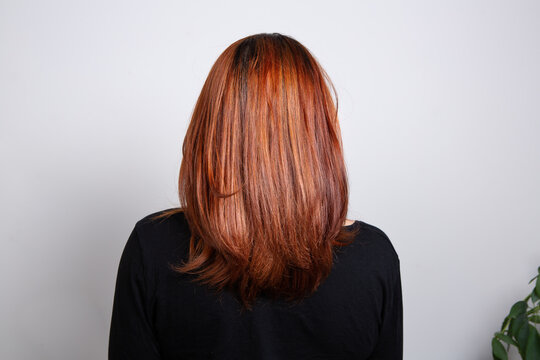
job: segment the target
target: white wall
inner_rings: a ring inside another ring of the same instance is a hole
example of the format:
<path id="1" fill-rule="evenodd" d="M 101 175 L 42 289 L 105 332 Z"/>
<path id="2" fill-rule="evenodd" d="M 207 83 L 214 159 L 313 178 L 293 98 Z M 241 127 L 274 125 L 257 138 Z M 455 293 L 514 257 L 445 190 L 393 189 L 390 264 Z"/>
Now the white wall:
<path id="1" fill-rule="evenodd" d="M 540 142 L 540 3 L 536 1 L 272 1 L 259 5 L 249 1 L 206 2 L 184 1 L 0 1 L 0 138 L 1 180 L 0 273 L 1 288 L 0 359 L 105 359 L 115 277 L 121 251 L 136 220 L 149 213 L 177 205 L 176 184 L 181 145 L 193 106 L 212 63 L 231 42 L 257 32 L 280 32 L 304 43 L 322 63 L 337 87 L 344 142 L 352 192 L 350 218 L 362 219 L 381 228 L 390 236 L 401 258 L 404 305 L 404 358 L 412 360 L 491 359 L 490 341 L 512 304 L 531 291 L 528 282 L 540 264 Z"/>

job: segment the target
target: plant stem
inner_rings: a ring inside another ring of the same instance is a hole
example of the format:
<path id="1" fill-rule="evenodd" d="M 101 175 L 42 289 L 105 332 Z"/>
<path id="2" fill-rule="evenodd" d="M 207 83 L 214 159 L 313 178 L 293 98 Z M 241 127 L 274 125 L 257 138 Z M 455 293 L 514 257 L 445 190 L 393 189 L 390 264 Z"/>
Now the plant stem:
<path id="1" fill-rule="evenodd" d="M 540 311 L 540 305 L 538 305 L 536 306 L 528 311 L 527 310 L 527 315 L 529 315 L 538 311 L 539 309 Z"/>

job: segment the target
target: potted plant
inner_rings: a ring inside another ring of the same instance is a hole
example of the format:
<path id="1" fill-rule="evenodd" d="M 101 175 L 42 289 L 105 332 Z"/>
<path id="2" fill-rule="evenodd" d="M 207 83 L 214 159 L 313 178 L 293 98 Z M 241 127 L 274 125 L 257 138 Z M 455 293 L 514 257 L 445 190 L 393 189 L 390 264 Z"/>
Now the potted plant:
<path id="1" fill-rule="evenodd" d="M 491 342 L 493 359 L 496 360 L 508 360 L 508 351 L 511 345 L 515 346 L 524 360 L 540 360 L 540 336 L 536 327 L 540 322 L 540 267 L 538 267 L 538 273 L 534 278 L 529 281 L 529 284 L 536 279 L 535 286 L 530 294 L 526 296 L 523 300 L 516 302 L 511 308 L 510 312 L 505 318 L 502 324 L 500 331 L 495 332 Z M 507 345 L 505 349 L 503 342 Z"/>

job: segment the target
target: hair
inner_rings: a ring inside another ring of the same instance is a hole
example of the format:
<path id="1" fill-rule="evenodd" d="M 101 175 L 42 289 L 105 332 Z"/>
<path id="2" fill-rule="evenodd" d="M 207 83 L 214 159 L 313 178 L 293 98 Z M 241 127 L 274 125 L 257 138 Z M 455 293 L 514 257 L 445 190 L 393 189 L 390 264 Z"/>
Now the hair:
<path id="1" fill-rule="evenodd" d="M 336 246 L 350 245 L 357 232 L 355 226 L 343 226 L 347 214 L 349 189 L 337 113 L 338 101 L 334 86 L 327 74 L 309 50 L 294 38 L 277 33 L 261 33 L 242 38 L 231 44 L 217 59 L 210 71 L 196 103 L 183 143 L 178 185 L 180 207 L 161 212 L 156 219 L 183 212 L 190 228 L 189 259 L 181 264 L 169 264 L 173 271 L 198 275 L 193 279 L 219 291 L 225 288 L 232 290 L 245 309 L 250 310 L 258 294 L 298 302 L 315 291 L 332 270 Z M 329 89 L 330 84 L 335 97 L 335 105 Z"/>

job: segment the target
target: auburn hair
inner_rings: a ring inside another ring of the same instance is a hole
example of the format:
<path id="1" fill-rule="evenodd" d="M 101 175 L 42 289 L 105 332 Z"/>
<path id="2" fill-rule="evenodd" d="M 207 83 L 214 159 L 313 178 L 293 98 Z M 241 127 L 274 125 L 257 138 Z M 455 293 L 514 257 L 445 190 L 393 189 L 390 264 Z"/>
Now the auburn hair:
<path id="1" fill-rule="evenodd" d="M 358 231 L 356 226 L 343 226 L 347 214 L 349 189 L 337 113 L 338 101 L 335 89 L 327 74 L 309 50 L 294 38 L 277 33 L 261 33 L 241 38 L 227 47 L 212 66 L 195 106 L 183 143 L 178 185 L 180 207 L 158 214 L 160 219 L 182 211 L 190 227 L 189 259 L 181 264 L 169 264 L 174 271 L 197 275 L 194 280 L 220 291 L 225 288 L 233 291 L 245 309 L 251 310 L 256 296 L 261 295 L 297 302 L 314 292 L 331 271 L 335 254 L 334 247 L 350 244 Z M 335 104 L 330 92 L 329 86 L 333 89 Z"/>

